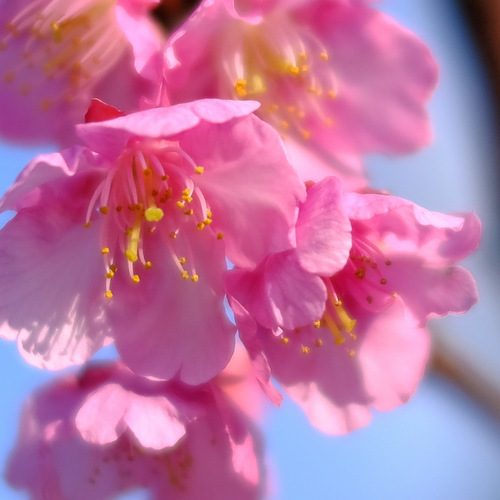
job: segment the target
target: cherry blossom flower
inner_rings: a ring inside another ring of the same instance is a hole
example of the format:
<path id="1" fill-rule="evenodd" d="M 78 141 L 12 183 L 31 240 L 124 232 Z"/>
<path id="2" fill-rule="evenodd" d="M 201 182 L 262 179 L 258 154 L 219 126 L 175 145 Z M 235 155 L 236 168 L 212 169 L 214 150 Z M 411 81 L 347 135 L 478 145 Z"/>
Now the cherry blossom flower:
<path id="1" fill-rule="evenodd" d="M 162 38 L 159 31 L 147 17 L 147 13 L 159 0 L 78 0 L 70 2 L 59 0 L 23 0 L 14 2 L 5 2 L 0 13 L 0 104 L 2 111 L 0 118 L 0 135 L 10 140 L 29 142 L 56 142 L 68 146 L 75 138 L 74 125 L 82 122 L 91 97 L 99 97 L 127 112 L 136 111 L 146 99 L 157 100 L 161 75 L 161 51 Z"/>
<path id="2" fill-rule="evenodd" d="M 252 114 L 256 103 L 208 100 L 170 107 L 152 109 L 114 119 L 80 125 L 78 132 L 89 148 L 78 147 L 39 157 L 29 164 L 0 203 L 0 207 L 18 212 L 0 232 L 1 336 L 18 340 L 20 350 L 29 362 L 45 368 L 57 369 L 87 360 L 98 348 L 114 340 L 122 359 L 136 372 L 164 379 L 176 376 L 188 384 L 203 383 L 217 374 L 226 365 L 234 349 L 234 325 L 227 319 L 223 304 L 226 257 L 241 268 L 253 268 L 267 255 L 291 248 L 290 232 L 296 217 L 297 206 L 306 191 L 287 160 L 277 132 Z"/>
<path id="3" fill-rule="evenodd" d="M 232 305 L 241 337 L 256 365 L 256 375 L 270 399 L 279 404 L 281 398 L 269 381 L 272 374 L 289 395 L 303 407 L 313 425 L 328 433 L 344 433 L 369 423 L 371 407 L 386 411 L 404 402 L 413 394 L 424 372 L 429 350 L 429 335 L 425 327 L 428 318 L 467 311 L 478 299 L 474 278 L 467 270 L 455 264 L 477 248 L 480 232 L 479 220 L 472 214 L 461 217 L 430 212 L 406 200 L 386 195 L 346 193 L 334 203 L 323 192 L 332 193 L 332 179 L 326 179 L 311 188 L 298 216 L 303 228 L 297 232 L 297 257 L 289 252 L 269 257 L 254 271 L 233 270 L 227 280 Z M 342 245 L 347 229 L 340 209 L 350 222 L 352 242 L 344 264 L 334 273 L 327 272 L 331 248 L 310 236 L 329 234 L 322 229 L 325 220 L 337 219 L 337 240 L 329 245 Z"/>
<path id="4" fill-rule="evenodd" d="M 68 500 L 107 499 L 135 488 L 146 488 L 154 499 L 206 499 L 208 491 L 220 499 L 232 500 L 236 498 L 255 500 L 261 498 L 265 482 L 261 438 L 251 421 L 235 408 L 213 382 L 194 388 L 173 383 L 155 382 L 138 377 L 119 364 L 89 367 L 79 376 L 67 376 L 40 390 L 27 401 L 22 415 L 18 440 L 8 465 L 7 478 L 14 487 L 29 490 L 32 499 L 53 499 Z"/>
<path id="5" fill-rule="evenodd" d="M 369 152 L 408 153 L 428 143 L 431 135 L 425 105 L 436 83 L 437 67 L 428 49 L 419 39 L 385 15 L 373 9 L 368 1 L 321 0 L 307 1 L 205 0 L 186 23 L 171 37 L 166 50 L 166 80 L 172 103 L 202 97 L 227 97 L 258 100 L 262 105 L 257 114 L 272 124 L 285 136 L 313 151 L 321 164 L 325 163 L 347 182 L 360 183 L 361 169 L 358 155 Z"/>

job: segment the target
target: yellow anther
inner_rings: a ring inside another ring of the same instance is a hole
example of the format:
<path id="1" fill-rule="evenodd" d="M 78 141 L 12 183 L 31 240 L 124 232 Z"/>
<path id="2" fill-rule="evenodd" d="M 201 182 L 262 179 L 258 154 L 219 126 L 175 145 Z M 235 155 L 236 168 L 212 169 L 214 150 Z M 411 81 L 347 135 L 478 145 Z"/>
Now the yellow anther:
<path id="1" fill-rule="evenodd" d="M 115 274 L 112 270 L 108 271 L 105 275 L 105 277 L 109 279 L 113 278 Z"/>
<path id="2" fill-rule="evenodd" d="M 181 275 L 183 279 L 187 280 L 188 278 L 189 280 L 189 273 L 185 270 L 184 270 Z"/>
<path id="3" fill-rule="evenodd" d="M 15 78 L 15 72 L 13 71 L 9 71 L 5 73 L 4 77 L 4 81 L 7 83 L 8 83 L 12 82 Z"/>
<path id="4" fill-rule="evenodd" d="M 134 283 L 138 283 L 140 282 L 140 278 L 139 275 L 135 274 L 132 278 L 132 280 Z"/>
<path id="5" fill-rule="evenodd" d="M 61 43 L 63 39 L 63 34 L 61 28 L 59 24 L 55 22 L 51 22 L 52 37 L 54 42 L 57 43 Z"/>
<path id="6" fill-rule="evenodd" d="M 317 347 L 321 347 L 323 344 L 323 340 L 319 338 L 314 341 L 314 345 Z"/>
<path id="7" fill-rule="evenodd" d="M 213 219 L 209 218 L 206 219 L 202 222 L 206 225 L 209 225 L 213 223 Z"/>
<path id="8" fill-rule="evenodd" d="M 206 213 L 208 218 L 209 218 L 213 217 L 213 214 L 211 210 L 209 209 L 207 209 Z"/>
<path id="9" fill-rule="evenodd" d="M 185 258 L 187 257 L 181 257 L 180 259 L 179 257 L 179 262 L 181 265 L 185 264 L 187 259 Z"/>
<path id="10" fill-rule="evenodd" d="M 12 22 L 8 22 L 5 26 L 6 30 L 14 37 L 19 35 L 19 31 L 16 25 Z"/>
<path id="11" fill-rule="evenodd" d="M 91 221 L 87 222 L 82 226 L 85 228 L 90 228 L 91 226 L 91 222 L 89 222 Z"/>
<path id="12" fill-rule="evenodd" d="M 104 247 L 101 249 L 101 253 L 104 255 L 109 254 L 110 250 L 108 247 Z"/>
<path id="13" fill-rule="evenodd" d="M 148 177 L 152 176 L 152 172 L 153 173 L 151 169 L 147 168 L 145 169 L 143 169 L 143 173 L 144 177 Z"/>
<path id="14" fill-rule="evenodd" d="M 138 259 L 137 253 L 134 252 L 128 249 L 128 250 L 125 251 L 125 255 L 129 261 L 133 263 L 137 261 Z"/>
<path id="15" fill-rule="evenodd" d="M 145 270 L 146 269 L 150 269 L 152 266 L 152 265 L 151 261 L 146 261 L 144 265 Z"/>
<path id="16" fill-rule="evenodd" d="M 334 306 L 338 317 L 344 326 L 346 331 L 349 333 L 354 329 L 356 324 L 356 320 L 352 319 L 347 313 L 343 307 L 341 301 L 337 300 L 332 302 Z"/>
<path id="17" fill-rule="evenodd" d="M 335 99 L 337 96 L 337 92 L 333 90 L 329 90 L 327 93 L 327 96 L 331 99 Z"/>
<path id="18" fill-rule="evenodd" d="M 162 174 L 164 175 L 161 175 L 160 179 L 164 181 L 169 179 L 169 176 L 166 174 Z"/>
<path id="19" fill-rule="evenodd" d="M 237 96 L 241 98 L 246 96 L 247 94 L 246 85 L 247 87 L 247 83 L 246 79 L 238 78 L 235 84 L 234 89 L 237 95 Z"/>
<path id="20" fill-rule="evenodd" d="M 307 60 L 307 54 L 304 52 L 300 52 L 298 56 L 301 61 L 304 62 Z"/>
<path id="21" fill-rule="evenodd" d="M 204 167 L 202 166 L 196 166 L 194 170 L 196 174 L 200 174 L 201 175 L 204 171 Z"/>
<path id="22" fill-rule="evenodd" d="M 217 239 L 220 240 L 224 238 L 224 234 L 222 232 L 218 232 L 220 233 L 217 233 Z"/>
<path id="23" fill-rule="evenodd" d="M 286 109 L 290 114 L 294 114 L 296 110 L 295 106 L 291 105 L 290 105 L 286 107 Z"/>
<path id="24" fill-rule="evenodd" d="M 102 206 L 102 208 L 101 206 L 99 210 L 103 215 L 108 214 L 109 210 L 110 209 L 106 206 Z"/>
<path id="25" fill-rule="evenodd" d="M 274 104 L 270 104 L 267 108 L 266 111 L 271 114 L 277 112 L 279 110 L 279 106 L 277 104 L 273 103 Z"/>
<path id="26" fill-rule="evenodd" d="M 329 57 L 328 53 L 324 52 L 321 52 L 320 54 L 320 58 L 324 61 L 328 61 Z"/>
<path id="27" fill-rule="evenodd" d="M 182 192 L 182 196 L 184 197 L 189 196 L 191 195 L 191 191 L 187 188 L 185 188 Z"/>
<path id="28" fill-rule="evenodd" d="M 160 208 L 155 206 L 151 206 L 146 209 L 146 210 L 144 215 L 147 221 L 150 222 L 157 222 L 161 220 L 163 218 L 164 214 L 163 210 Z"/>
<path id="29" fill-rule="evenodd" d="M 194 212 L 193 209 L 188 209 L 184 211 L 184 214 L 190 216 L 191 214 L 192 216 Z"/>
<path id="30" fill-rule="evenodd" d="M 178 208 L 185 208 L 185 205 L 183 201 L 177 201 L 176 204 Z"/>
<path id="31" fill-rule="evenodd" d="M 348 353 L 350 357 L 354 357 L 355 355 L 355 351 L 353 350 L 349 350 L 349 351 Z"/>
<path id="32" fill-rule="evenodd" d="M 315 328 L 319 328 L 323 325 L 321 325 L 321 320 L 317 320 L 313 323 L 313 327 Z"/>
<path id="33" fill-rule="evenodd" d="M 340 345 L 344 343 L 345 342 L 345 338 L 341 335 L 340 331 L 337 325 L 328 313 L 324 313 L 324 319 L 332 334 L 333 334 L 334 340 L 336 345 Z"/>
<path id="34" fill-rule="evenodd" d="M 173 239 L 177 238 L 177 233 L 175 232 L 171 232 L 170 235 L 171 238 Z"/>
<path id="35" fill-rule="evenodd" d="M 310 347 L 306 346 L 302 346 L 301 348 L 301 352 L 306 355 L 310 353 Z"/>
<path id="36" fill-rule="evenodd" d="M 299 67 L 294 65 L 290 65 L 288 68 L 288 70 L 291 74 L 296 75 L 298 75 L 300 73 L 300 69 Z"/>
<path id="37" fill-rule="evenodd" d="M 117 266 L 116 266 L 112 264 L 109 267 L 110 270 L 114 273 L 118 272 L 117 271 Z"/>
<path id="38" fill-rule="evenodd" d="M 112 294 L 111 290 L 107 290 L 109 291 L 106 291 L 104 295 L 105 295 L 105 297 L 109 299 L 113 297 L 113 292 Z"/>
<path id="39" fill-rule="evenodd" d="M 311 135 L 311 132 L 307 130 L 303 129 L 302 131 L 301 129 L 301 135 L 304 140 L 306 140 L 310 139 Z"/>
<path id="40" fill-rule="evenodd" d="M 43 99 L 40 103 L 40 107 L 42 111 L 45 111 L 51 108 L 53 103 L 52 102 L 50 99 Z"/>
<path id="41" fill-rule="evenodd" d="M 288 130 L 290 127 L 290 125 L 288 121 L 284 120 L 282 120 L 280 124 L 281 126 L 284 130 Z"/>
<path id="42" fill-rule="evenodd" d="M 288 337 L 284 337 L 281 339 L 281 343 L 283 343 L 285 345 L 289 343 L 290 339 Z"/>
<path id="43" fill-rule="evenodd" d="M 194 282 L 198 282 L 199 280 L 199 275 L 195 274 L 194 273 L 191 277 L 191 280 Z"/>
<path id="44" fill-rule="evenodd" d="M 204 229 L 205 225 L 205 223 L 203 222 L 197 224 L 197 229 L 200 230 Z"/>

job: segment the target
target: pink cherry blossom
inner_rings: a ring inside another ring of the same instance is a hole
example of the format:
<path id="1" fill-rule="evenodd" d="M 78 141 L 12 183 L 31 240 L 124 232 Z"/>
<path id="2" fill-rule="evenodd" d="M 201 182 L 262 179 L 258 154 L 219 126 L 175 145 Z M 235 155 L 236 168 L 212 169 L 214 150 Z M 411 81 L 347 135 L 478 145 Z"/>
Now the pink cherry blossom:
<path id="1" fill-rule="evenodd" d="M 123 367 L 115 365 L 89 367 L 79 376 L 66 376 L 33 395 L 24 407 L 18 441 L 8 464 L 7 477 L 12 486 L 28 490 L 32 499 L 89 500 L 106 499 L 135 488 L 146 488 L 154 499 L 195 499 L 211 497 L 230 500 L 262 498 L 264 479 L 261 439 L 251 422 L 233 407 L 214 383 L 195 388 L 141 379 Z"/>
<path id="2" fill-rule="evenodd" d="M 471 273 L 455 264 L 477 248 L 481 225 L 473 213 L 462 217 L 430 212 L 406 200 L 386 195 L 346 193 L 332 208 L 338 219 L 340 208 L 351 224 L 352 242 L 345 264 L 332 274 L 317 264 L 323 260 L 316 254 L 324 252 L 324 258 L 330 256 L 328 246 L 319 246 L 314 237 L 322 219 L 327 220 L 328 203 L 319 204 L 313 200 L 333 181 L 326 179 L 309 189 L 313 198 L 306 201 L 299 217 L 304 228 L 297 231 L 297 246 L 300 258 L 268 257 L 266 262 L 254 271 L 233 270 L 227 280 L 232 305 L 241 337 L 256 365 L 256 375 L 271 400 L 279 404 L 280 400 L 270 382 L 271 375 L 278 381 L 289 395 L 302 406 L 313 425 L 328 433 L 345 433 L 366 424 L 370 419 L 370 407 L 388 410 L 406 401 L 414 392 L 424 372 L 429 350 L 429 336 L 425 326 L 428 318 L 467 311 L 477 300 L 477 290 Z M 325 289 L 322 307 L 318 313 L 320 294 L 311 292 L 320 282 Z M 289 273 L 300 277 L 293 288 L 287 281 Z M 317 319 L 305 322 L 314 312 Z"/>
<path id="3" fill-rule="evenodd" d="M 349 182 L 359 183 L 361 174 L 358 156 L 366 152 L 407 153 L 428 143 L 431 135 L 425 105 L 436 83 L 437 67 L 427 47 L 415 36 L 375 9 L 366 1 L 317 0 L 311 1 L 205 0 L 187 22 L 171 38 L 167 46 L 165 78 L 173 103 L 201 97 L 230 97 L 242 99 L 256 99 L 262 103 L 258 115 L 275 126 L 283 135 L 311 148 L 318 155 L 318 160 L 338 169 L 336 173 Z"/>
<path id="4" fill-rule="evenodd" d="M 83 122 L 83 117 L 92 97 L 98 97 L 127 112 L 135 111 L 147 99 L 155 100 L 159 91 L 161 72 L 161 60 L 160 51 L 162 40 L 159 32 L 147 17 L 148 12 L 159 0 L 78 0 L 67 2 L 60 0 L 23 0 L 14 2 L 5 2 L 0 13 L 0 104 L 2 111 L 0 118 L 0 134 L 9 140 L 36 142 L 56 142 L 68 145 L 75 139 L 74 124 Z"/>
<path id="5" fill-rule="evenodd" d="M 234 349 L 234 325 L 227 319 L 223 304 L 226 257 L 241 268 L 254 268 L 266 255 L 291 248 L 290 231 L 295 221 L 298 203 L 306 192 L 287 159 L 274 129 L 251 114 L 256 103 L 206 100 L 183 105 L 153 109 L 110 120 L 79 125 L 79 133 L 89 148 L 78 147 L 39 157 L 29 164 L 0 203 L 2 209 L 16 210 L 17 214 L 0 232 L 0 312 L 3 338 L 17 338 L 21 352 L 32 363 L 52 370 L 87 360 L 98 348 L 114 340 L 122 358 L 135 372 L 164 379 L 177 376 L 188 384 L 202 383 L 216 375 L 226 365 Z"/>

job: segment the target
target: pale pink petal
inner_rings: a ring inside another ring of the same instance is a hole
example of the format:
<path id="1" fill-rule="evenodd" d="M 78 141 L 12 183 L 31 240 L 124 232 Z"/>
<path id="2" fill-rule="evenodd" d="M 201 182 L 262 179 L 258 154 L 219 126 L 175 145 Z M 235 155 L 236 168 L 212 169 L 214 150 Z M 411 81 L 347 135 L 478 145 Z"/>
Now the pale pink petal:
<path id="1" fill-rule="evenodd" d="M 216 127 L 202 124 L 192 131 L 178 136 L 180 142 L 193 158 L 204 158 L 205 172 L 198 181 L 214 213 L 213 227 L 224 234 L 227 257 L 236 265 L 242 267 L 254 267 L 269 254 L 291 248 L 289 233 L 295 221 L 298 202 L 304 199 L 305 188 L 287 161 L 279 136 L 272 128 L 254 116 L 241 120 L 234 120 Z"/>
<path id="2" fill-rule="evenodd" d="M 384 14 L 362 5 L 346 5 L 322 0 L 308 4 L 292 13 L 299 22 L 309 24 L 316 35 L 331 52 L 331 59 L 338 87 L 338 96 L 328 107 L 335 126 L 328 128 L 315 128 L 313 137 L 328 148 L 351 152 L 368 152 L 373 151 L 399 153 L 407 153 L 428 143 L 432 137 L 425 105 L 437 82 L 437 66 L 428 48 L 414 35 Z"/>
<path id="3" fill-rule="evenodd" d="M 229 296 L 228 298 L 231 308 L 234 313 L 241 339 L 248 353 L 252 366 L 254 375 L 261 387 L 264 393 L 275 406 L 281 406 L 283 397 L 275 387 L 271 379 L 271 369 L 267 359 L 263 352 L 262 346 L 257 336 L 257 325 L 255 321 L 245 308 L 233 297 Z"/>
<path id="4" fill-rule="evenodd" d="M 66 199 L 54 199 L 43 197 L 40 205 L 23 209 L 0 231 L 0 314 L 4 322 L 1 328 L 1 335 L 11 339 L 17 331 L 19 347 L 26 359 L 37 366 L 54 369 L 83 362 L 102 346 L 109 343 L 110 330 L 104 319 L 105 307 L 103 294 L 93 276 L 102 274 L 102 263 L 95 251 L 98 241 L 98 227 L 87 229 L 83 227 L 86 207 L 82 199 L 71 195 L 83 185 L 75 182 L 67 186 Z"/>
<path id="5" fill-rule="evenodd" d="M 176 376 L 188 384 L 197 384 L 207 381 L 221 371 L 230 359 L 234 348 L 234 327 L 227 319 L 222 302 L 223 292 L 222 277 L 226 267 L 222 244 L 208 233 L 187 226 L 180 231 L 189 243 L 192 254 L 190 261 L 194 263 L 195 271 L 199 278 L 197 282 L 182 277 L 180 266 L 161 245 L 152 243 L 145 251 L 154 266 L 142 272 L 140 284 L 130 283 L 130 277 L 123 273 L 113 278 L 113 298 L 108 317 L 115 334 L 115 341 L 120 354 L 129 367 L 140 374 L 166 379 Z"/>
<path id="6" fill-rule="evenodd" d="M 299 404 L 313 424 L 324 432 L 331 434 L 343 434 L 367 424 L 370 419 L 370 406 L 372 398 L 366 391 L 363 381 L 363 369 L 355 355 L 351 356 L 349 352 L 356 347 L 356 342 L 348 338 L 343 345 L 336 345 L 330 331 L 326 328 L 317 329 L 309 327 L 296 331 L 285 332 L 279 336 L 275 336 L 268 330 L 261 329 L 259 339 L 262 343 L 264 352 L 269 360 L 273 376 L 293 400 Z"/>
<path id="7" fill-rule="evenodd" d="M 260 439 L 257 431 L 244 416 L 230 407 L 220 395 L 215 398 L 216 387 L 207 385 L 191 390 L 179 385 L 167 385 L 134 378 L 132 374 L 115 365 L 103 368 L 106 374 L 103 379 L 102 368 L 89 368 L 81 378 L 66 377 L 34 395 L 23 410 L 18 441 L 9 461 L 6 478 L 13 486 L 27 490 L 34 500 L 56 499 L 61 500 L 106 500 L 136 488 L 145 488 L 154 500 L 195 500 L 206 497 L 207 492 L 217 492 L 217 498 L 224 500 L 257 500 L 262 498 L 265 480 Z M 139 416 L 134 408 L 128 418 L 127 424 L 122 426 L 115 440 L 106 444 L 89 443 L 82 439 L 75 423 L 75 416 L 86 432 L 93 426 L 91 433 L 95 438 L 96 427 L 100 425 L 112 427 L 120 418 L 123 408 L 129 409 L 149 401 Z M 172 438 L 185 434 L 174 446 L 153 450 L 141 446 L 141 438 L 151 438 L 154 431 L 158 431 L 160 440 L 169 433 L 160 426 L 173 424 Z M 170 419 L 174 414 L 183 415 L 188 408 L 192 416 Z M 152 419 L 152 429 L 146 430 L 144 426 L 148 418 Z M 113 408 L 113 403 L 118 403 L 119 411 Z M 170 402 L 166 407 L 161 401 Z"/>
<path id="8" fill-rule="evenodd" d="M 351 225 L 343 207 L 341 185 L 339 180 L 334 177 L 328 177 L 308 189 L 306 202 L 301 205 L 296 226 L 296 234 L 297 246 L 296 253 L 298 261 L 304 270 L 322 276 L 331 276 L 341 269 L 346 263 L 352 243 L 351 238 Z"/>
<path id="9" fill-rule="evenodd" d="M 393 255 L 391 258 L 392 264 L 386 273 L 388 281 L 411 309 L 416 317 L 421 319 L 423 325 L 429 318 L 442 316 L 452 313 L 459 314 L 467 311 L 478 301 L 478 293 L 474 278 L 468 270 L 460 266 L 437 268 L 427 266 L 425 260 L 417 255 Z"/>
<path id="10" fill-rule="evenodd" d="M 363 371 L 364 384 L 368 393 L 373 396 L 373 406 L 379 410 L 386 411 L 404 403 L 412 396 L 424 374 L 425 367 L 429 356 L 430 346 L 430 335 L 426 329 L 418 327 L 417 323 L 400 301 L 383 314 L 377 317 L 366 332 L 357 352 Z"/>
<path id="11" fill-rule="evenodd" d="M 3 73 L 0 82 L 0 133 L 9 140 L 35 142 L 57 142 L 64 145 L 73 143 L 76 139 L 74 125 L 82 123 L 91 98 L 98 97 L 127 112 L 136 109 L 144 98 L 149 98 L 158 92 L 160 73 L 157 69 L 155 81 L 146 80 L 140 73 L 150 76 L 150 68 L 145 65 L 144 37 L 140 37 L 129 30 L 130 26 L 124 26 L 128 32 L 123 32 L 116 21 L 115 10 L 122 11 L 121 6 L 115 6 L 115 2 L 75 1 L 69 4 L 60 0 L 22 0 L 11 4 L 14 8 L 2 8 L 0 15 L 0 64 Z M 152 55 L 153 49 L 151 42 L 148 60 L 158 59 L 155 66 L 159 67 L 161 36 L 152 32 L 149 38 L 157 37 L 157 53 Z M 137 42 L 139 72 L 135 69 L 133 49 Z M 140 24 L 147 23 L 143 15 Z M 126 4 L 131 5 L 134 1 L 128 0 Z"/>
<path id="12" fill-rule="evenodd" d="M 364 168 L 359 155 L 355 155 L 339 152 L 333 152 L 329 154 L 325 152 L 321 154 L 318 150 L 291 139 L 286 139 L 284 143 L 291 163 L 298 174 L 301 180 L 305 182 L 310 181 L 318 182 L 328 176 L 335 175 L 341 178 L 345 191 L 357 191 L 366 188 L 368 180 L 365 175 Z"/>
<path id="13" fill-rule="evenodd" d="M 102 445 L 116 441 L 128 427 L 144 448 L 156 450 L 174 446 L 185 434 L 186 430 L 185 425 L 181 422 L 176 408 L 168 399 L 162 396 L 143 396 L 126 390 L 117 384 L 106 384 L 89 395 L 76 415 L 75 424 L 83 438 L 90 443 Z"/>
<path id="14" fill-rule="evenodd" d="M 249 115 L 258 107 L 258 103 L 252 102 L 239 102 L 215 100 L 202 100 L 180 105 L 141 111 L 123 117 L 108 121 L 85 124 L 77 126 L 77 133 L 89 146 L 92 150 L 113 159 L 117 158 L 125 148 L 130 138 L 136 137 L 159 138 L 166 138 L 195 127 L 202 121 L 206 121 L 210 123 L 223 123 L 235 118 Z"/>

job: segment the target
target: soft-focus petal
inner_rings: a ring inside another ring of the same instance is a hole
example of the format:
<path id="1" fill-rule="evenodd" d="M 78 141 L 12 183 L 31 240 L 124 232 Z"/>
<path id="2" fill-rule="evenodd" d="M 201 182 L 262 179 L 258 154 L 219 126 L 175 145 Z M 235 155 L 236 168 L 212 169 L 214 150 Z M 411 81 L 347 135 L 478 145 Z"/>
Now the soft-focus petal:
<path id="1" fill-rule="evenodd" d="M 297 245 L 296 254 L 301 267 L 308 272 L 323 276 L 329 276 L 340 270 L 346 263 L 352 243 L 350 234 L 351 226 L 343 207 L 340 181 L 336 178 L 330 177 L 308 188 L 307 199 L 301 206 L 296 226 L 296 235 Z"/>

